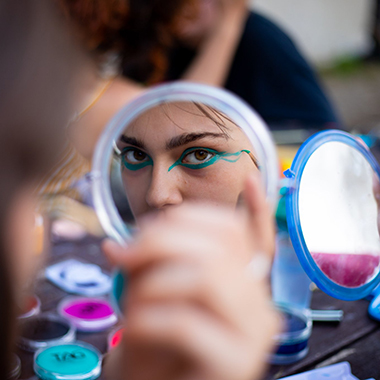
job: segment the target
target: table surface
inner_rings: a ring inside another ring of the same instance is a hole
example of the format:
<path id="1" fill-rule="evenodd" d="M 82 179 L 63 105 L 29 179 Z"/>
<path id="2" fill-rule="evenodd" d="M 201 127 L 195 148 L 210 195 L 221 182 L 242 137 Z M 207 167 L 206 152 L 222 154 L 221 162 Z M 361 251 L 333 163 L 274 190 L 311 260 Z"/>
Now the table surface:
<path id="1" fill-rule="evenodd" d="M 347 302 L 332 298 L 318 290 L 313 292 L 312 303 L 312 309 L 344 309 L 344 317 L 341 323 L 314 323 L 311 337 L 309 343 L 309 353 L 304 359 L 291 365 L 270 366 L 264 378 L 266 380 L 283 377 L 313 369 L 317 366 L 323 366 L 344 361 L 348 361 L 351 365 L 352 373 L 361 380 L 371 378 L 380 379 L 380 324 L 370 319 L 367 314 L 368 301 L 364 300 Z M 79 241 L 73 242 L 64 241 L 55 243 L 52 249 L 53 253 L 50 258 L 50 264 L 69 258 L 78 258 L 88 262 L 96 263 L 106 270 L 111 270 L 100 250 L 99 241 L 88 237 Z M 41 277 L 37 281 L 35 291 L 42 301 L 42 311 L 50 311 L 55 312 L 58 302 L 68 294 Z M 100 333 L 77 333 L 77 339 L 91 344 L 97 347 L 102 353 L 106 352 L 108 334 L 112 328 Z M 21 379 L 35 379 L 32 368 L 33 354 L 19 350 L 18 354 L 22 361 L 22 372 Z"/>

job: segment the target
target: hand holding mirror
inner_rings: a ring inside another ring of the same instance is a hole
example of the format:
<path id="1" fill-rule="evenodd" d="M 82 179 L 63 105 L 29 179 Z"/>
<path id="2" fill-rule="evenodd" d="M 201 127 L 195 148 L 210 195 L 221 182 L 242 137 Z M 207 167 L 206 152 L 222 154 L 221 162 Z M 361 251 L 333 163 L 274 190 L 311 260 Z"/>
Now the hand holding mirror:
<path id="1" fill-rule="evenodd" d="M 187 83 L 176 83 L 157 87 L 149 91 L 125 107 L 107 127 L 97 146 L 93 166 L 93 189 L 95 206 L 102 224 L 107 234 L 123 245 L 129 242 L 138 226 L 139 219 L 147 214 L 158 213 L 187 201 L 198 201 L 234 209 L 240 204 L 245 181 L 252 172 L 260 173 L 268 201 L 274 209 L 277 196 L 278 164 L 274 145 L 269 132 L 260 118 L 239 99 L 223 90 L 207 86 Z M 119 300 L 125 279 L 119 274 L 115 279 L 115 295 Z"/>
<path id="2" fill-rule="evenodd" d="M 267 130 L 260 118 L 238 99 L 225 91 L 206 86 L 186 83 L 175 83 L 154 88 L 124 108 L 108 126 L 97 147 L 94 159 L 94 198 L 97 211 L 104 228 L 108 234 L 123 244 L 131 238 L 136 218 L 148 211 L 157 210 L 164 204 L 176 204 L 184 199 L 184 195 L 233 205 L 238 202 L 243 178 L 259 167 L 269 201 L 274 205 L 277 192 L 277 164 L 274 146 Z M 287 215 L 291 238 L 302 265 L 309 276 L 323 290 L 337 298 L 357 299 L 369 294 L 379 281 L 378 187 L 379 169 L 377 162 L 366 147 L 351 135 L 338 131 L 326 131 L 311 137 L 300 149 L 287 176 L 291 179 L 287 201 Z"/>
<path id="3" fill-rule="evenodd" d="M 268 201 L 274 206 L 277 196 L 278 167 L 275 148 L 269 133 L 261 119 L 239 99 L 223 90 L 207 86 L 187 83 L 176 83 L 161 86 L 149 91 L 125 107 L 109 124 L 98 143 L 93 162 L 93 183 L 94 202 L 102 224 L 108 235 L 122 243 L 130 239 L 137 219 L 147 213 L 154 212 L 188 201 L 204 201 L 217 205 L 224 205 L 234 207 L 239 203 L 245 180 L 252 171 L 260 171 Z"/>

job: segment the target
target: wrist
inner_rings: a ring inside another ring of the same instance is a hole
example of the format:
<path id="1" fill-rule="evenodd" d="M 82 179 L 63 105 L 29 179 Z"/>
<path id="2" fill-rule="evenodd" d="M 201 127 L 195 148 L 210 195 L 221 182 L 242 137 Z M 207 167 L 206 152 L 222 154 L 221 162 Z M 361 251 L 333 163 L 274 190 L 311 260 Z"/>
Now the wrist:
<path id="1" fill-rule="evenodd" d="M 243 9 L 237 9 L 235 8 L 229 12 L 223 11 L 216 24 L 212 31 L 208 37 L 208 40 L 211 40 L 215 38 L 223 38 L 223 40 L 235 40 L 239 39 L 245 26 L 246 21 L 249 12 L 247 8 L 244 7 Z"/>

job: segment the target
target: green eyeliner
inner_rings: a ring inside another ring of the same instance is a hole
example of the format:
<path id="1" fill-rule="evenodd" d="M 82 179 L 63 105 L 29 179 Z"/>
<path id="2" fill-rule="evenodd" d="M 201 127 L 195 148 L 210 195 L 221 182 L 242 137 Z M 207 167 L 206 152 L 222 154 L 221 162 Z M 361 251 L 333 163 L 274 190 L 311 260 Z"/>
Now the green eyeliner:
<path id="1" fill-rule="evenodd" d="M 136 171 L 141 169 L 147 166 L 152 165 L 153 167 L 153 160 L 147 155 L 145 156 L 149 159 L 140 163 L 132 164 L 126 161 L 125 156 L 126 153 L 135 148 L 125 148 L 127 149 L 123 149 L 121 153 L 121 160 L 125 168 L 132 171 Z"/>
<path id="2" fill-rule="evenodd" d="M 212 165 L 222 159 L 225 161 L 234 163 L 239 159 L 243 152 L 250 154 L 250 150 L 243 150 L 233 153 L 228 153 L 224 151 L 220 152 L 216 150 L 208 148 L 196 147 L 186 149 L 175 163 L 169 167 L 168 171 L 171 171 L 175 167 L 179 165 L 187 168 L 194 169 L 201 169 Z M 205 162 L 202 162 L 198 164 L 191 164 L 183 163 L 182 161 L 188 154 L 198 150 L 202 150 L 207 152 L 213 154 L 213 156 Z M 233 156 L 235 158 L 229 158 Z"/>

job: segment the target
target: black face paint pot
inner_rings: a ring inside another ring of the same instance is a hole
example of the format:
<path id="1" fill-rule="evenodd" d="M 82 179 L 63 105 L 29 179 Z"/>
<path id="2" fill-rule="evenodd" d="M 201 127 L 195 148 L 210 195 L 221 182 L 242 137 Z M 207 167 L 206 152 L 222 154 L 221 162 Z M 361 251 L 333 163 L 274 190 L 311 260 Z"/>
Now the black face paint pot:
<path id="1" fill-rule="evenodd" d="M 27 351 L 33 352 L 39 349 L 47 347 L 56 344 L 70 342 L 74 341 L 76 336 L 76 329 L 71 323 L 64 318 L 53 314 L 46 313 L 19 321 L 19 327 L 20 337 L 18 343 L 19 347 Z"/>

